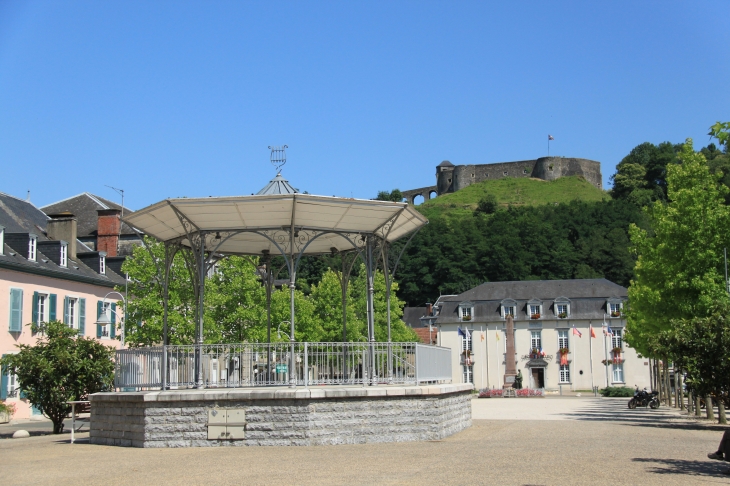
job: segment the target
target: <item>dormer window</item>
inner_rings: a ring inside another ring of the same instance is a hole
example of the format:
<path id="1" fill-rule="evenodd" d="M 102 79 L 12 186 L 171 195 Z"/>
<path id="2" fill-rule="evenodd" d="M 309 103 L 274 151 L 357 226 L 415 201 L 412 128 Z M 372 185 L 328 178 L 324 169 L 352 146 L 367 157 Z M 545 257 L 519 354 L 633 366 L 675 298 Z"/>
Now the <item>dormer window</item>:
<path id="1" fill-rule="evenodd" d="M 68 265 L 68 248 L 67 243 L 63 242 L 62 241 L 60 248 L 60 266 L 63 267 L 67 267 Z"/>
<path id="2" fill-rule="evenodd" d="M 542 305 L 541 301 L 533 299 L 527 304 L 528 315 L 530 319 L 540 319 L 542 315 Z"/>
<path id="3" fill-rule="evenodd" d="M 465 302 L 459 305 L 459 317 L 461 321 L 471 321 L 473 317 L 473 304 L 470 302 Z"/>
<path id="4" fill-rule="evenodd" d="M 570 300 L 564 297 L 560 297 L 555 300 L 554 305 L 554 309 L 556 317 L 560 319 L 567 319 L 570 315 Z"/>
<path id="5" fill-rule="evenodd" d="M 609 299 L 607 303 L 608 313 L 611 318 L 620 318 L 622 315 L 622 310 L 623 304 L 620 299 Z"/>
<path id="6" fill-rule="evenodd" d="M 100 256 L 99 265 L 99 273 L 101 274 L 105 274 L 105 256 Z"/>
<path id="7" fill-rule="evenodd" d="M 36 261 L 37 251 L 37 237 L 34 235 L 29 235 L 28 250 L 28 260 L 31 261 Z"/>
<path id="8" fill-rule="evenodd" d="M 514 319 L 516 308 L 516 302 L 511 299 L 506 299 L 501 302 L 501 314 L 502 318 L 506 319 L 507 315 L 511 315 Z"/>

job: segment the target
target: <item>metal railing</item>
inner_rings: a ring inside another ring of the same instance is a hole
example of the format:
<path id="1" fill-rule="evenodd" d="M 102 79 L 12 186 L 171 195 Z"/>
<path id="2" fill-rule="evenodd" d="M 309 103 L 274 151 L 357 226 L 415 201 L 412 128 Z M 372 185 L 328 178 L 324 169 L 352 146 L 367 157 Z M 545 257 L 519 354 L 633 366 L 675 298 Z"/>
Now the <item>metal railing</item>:
<path id="1" fill-rule="evenodd" d="M 451 380 L 451 349 L 412 343 L 294 343 L 294 360 L 291 359 L 292 343 L 283 342 L 269 344 L 259 343 L 186 345 L 124 349 L 116 351 L 115 387 L 121 390 L 163 388 L 163 362 L 167 361 L 167 388 L 174 389 L 195 387 L 195 360 L 200 358 L 203 386 L 207 388 L 228 387 L 281 386 L 294 384 L 302 386 L 319 385 L 350 385 L 411 384 Z"/>

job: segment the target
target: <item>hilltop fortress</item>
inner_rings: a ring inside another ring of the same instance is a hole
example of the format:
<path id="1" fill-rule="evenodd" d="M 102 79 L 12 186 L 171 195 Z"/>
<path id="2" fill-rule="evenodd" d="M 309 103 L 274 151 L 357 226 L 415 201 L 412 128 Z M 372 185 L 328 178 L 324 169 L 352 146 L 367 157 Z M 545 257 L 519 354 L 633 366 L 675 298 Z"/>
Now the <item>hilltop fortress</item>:
<path id="1" fill-rule="evenodd" d="M 436 185 L 401 192 L 410 204 L 414 204 L 414 199 L 418 196 L 423 196 L 424 200 L 428 200 L 435 196 L 455 192 L 472 184 L 484 181 L 509 177 L 535 178 L 549 181 L 568 176 L 581 176 L 598 188 L 602 190 L 602 178 L 600 162 L 578 158 L 554 157 L 543 157 L 537 159 L 511 162 L 471 165 L 454 165 L 448 161 L 444 161 L 436 167 Z"/>

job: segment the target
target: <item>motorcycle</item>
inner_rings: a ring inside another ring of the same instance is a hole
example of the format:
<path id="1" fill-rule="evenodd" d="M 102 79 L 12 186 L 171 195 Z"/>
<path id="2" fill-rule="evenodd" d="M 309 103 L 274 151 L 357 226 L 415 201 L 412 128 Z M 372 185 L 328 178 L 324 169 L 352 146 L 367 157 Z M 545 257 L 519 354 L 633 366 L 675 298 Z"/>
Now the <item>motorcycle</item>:
<path id="1" fill-rule="evenodd" d="M 646 388 L 640 391 L 637 386 L 634 393 L 634 397 L 631 398 L 628 403 L 628 409 L 634 409 L 638 406 L 649 407 L 652 409 L 657 409 L 660 405 L 658 398 L 658 391 L 647 392 Z"/>

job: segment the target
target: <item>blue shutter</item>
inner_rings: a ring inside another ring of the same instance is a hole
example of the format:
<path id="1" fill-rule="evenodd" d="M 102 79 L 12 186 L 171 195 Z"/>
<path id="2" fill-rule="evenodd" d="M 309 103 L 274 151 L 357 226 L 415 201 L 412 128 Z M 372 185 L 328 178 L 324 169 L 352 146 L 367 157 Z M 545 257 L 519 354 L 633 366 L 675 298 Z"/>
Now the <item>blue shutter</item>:
<path id="1" fill-rule="evenodd" d="M 97 301 L 97 321 L 99 320 L 103 312 L 103 301 Z M 98 324 L 96 325 L 97 329 L 97 338 L 101 338 L 102 336 L 102 326 Z"/>
<path id="2" fill-rule="evenodd" d="M 10 304 L 10 315 L 9 332 L 22 332 L 22 315 L 23 293 L 22 289 L 11 289 Z"/>
<path id="3" fill-rule="evenodd" d="M 65 295 L 64 300 L 64 307 L 63 322 L 68 325 L 70 320 L 69 315 L 69 297 Z"/>
<path id="4" fill-rule="evenodd" d="M 39 322 L 38 308 L 39 294 L 37 291 L 33 293 L 32 304 L 32 323 L 37 326 Z"/>
<path id="5" fill-rule="evenodd" d="M 79 335 L 84 337 L 85 331 L 85 303 L 86 299 L 81 297 L 78 301 L 79 310 L 78 308 L 79 326 Z"/>
<path id="6" fill-rule="evenodd" d="M 111 306 L 111 319 L 110 332 L 110 336 L 113 340 L 115 338 L 116 318 L 116 307 L 117 307 L 116 303 L 112 303 Z"/>
<path id="7" fill-rule="evenodd" d="M 0 399 L 6 399 L 7 397 L 8 378 L 7 371 L 7 367 L 3 365 L 0 371 Z M 3 357 L 7 355 L 2 355 Z"/>
<path id="8" fill-rule="evenodd" d="M 49 321 L 55 321 L 57 318 L 57 295 L 55 294 L 50 294 L 49 297 Z"/>

